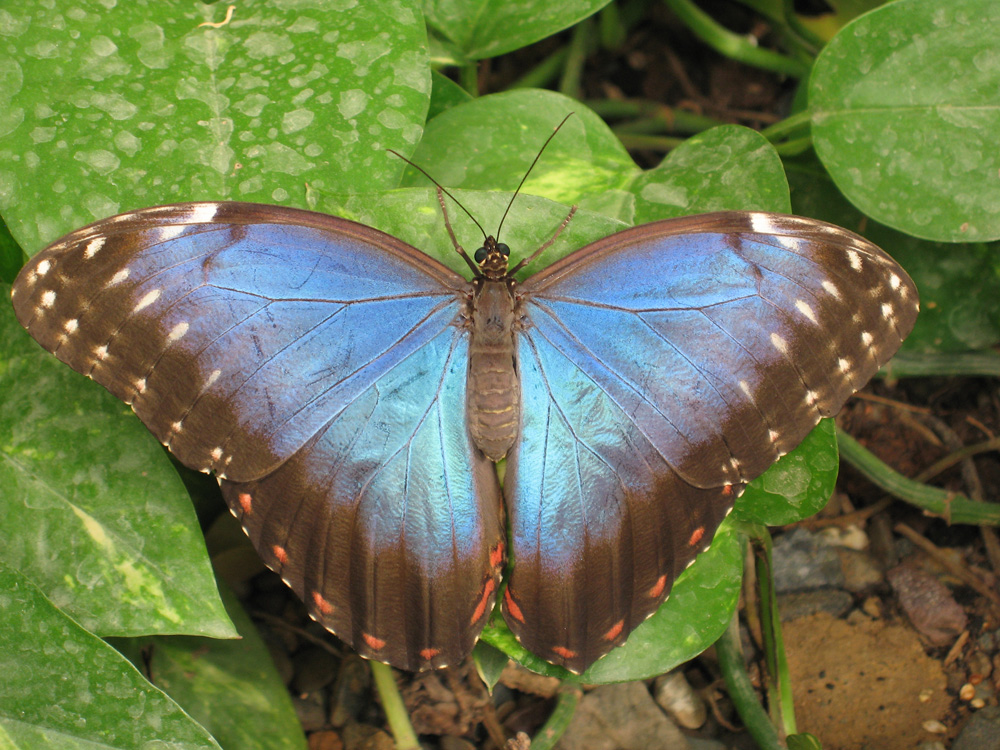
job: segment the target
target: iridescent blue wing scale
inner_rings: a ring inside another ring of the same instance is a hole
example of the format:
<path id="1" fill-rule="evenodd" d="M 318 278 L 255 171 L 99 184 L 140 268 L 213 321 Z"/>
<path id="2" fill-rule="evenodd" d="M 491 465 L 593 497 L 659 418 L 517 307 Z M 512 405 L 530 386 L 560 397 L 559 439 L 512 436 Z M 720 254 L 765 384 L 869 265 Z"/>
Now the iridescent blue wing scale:
<path id="1" fill-rule="evenodd" d="M 523 394 L 521 434 L 510 457 L 505 483 L 514 569 L 503 601 L 506 620 L 526 648 L 578 672 L 619 643 L 664 601 L 676 576 L 705 548 L 744 487 L 805 437 L 822 417 L 830 416 L 890 358 L 912 326 L 917 312 L 917 292 L 905 272 L 876 246 L 849 232 L 817 221 L 773 214 L 723 213 L 659 222 L 620 232 L 590 245 L 528 279 L 519 287 L 521 327 L 518 350 Z"/>
<path id="2" fill-rule="evenodd" d="M 363 225 L 310 212 L 252 204 L 196 203 L 145 209 L 104 220 L 66 236 L 30 260 L 11 291 L 18 319 L 43 346 L 126 401 L 153 432 L 186 465 L 219 475 L 225 496 L 266 559 L 306 601 L 312 614 L 364 654 L 410 669 L 454 663 L 469 651 L 492 605 L 503 557 L 500 495 L 493 467 L 470 444 L 464 407 L 467 341 L 460 323 L 469 283 L 407 244 Z M 393 590 L 373 592 L 391 578 Z"/>

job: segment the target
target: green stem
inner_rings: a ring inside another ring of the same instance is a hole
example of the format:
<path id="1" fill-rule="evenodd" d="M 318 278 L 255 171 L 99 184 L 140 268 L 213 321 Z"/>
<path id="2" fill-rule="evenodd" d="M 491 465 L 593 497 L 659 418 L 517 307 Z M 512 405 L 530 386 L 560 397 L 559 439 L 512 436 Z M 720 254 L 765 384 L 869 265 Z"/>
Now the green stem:
<path id="1" fill-rule="evenodd" d="M 558 79 L 569 55 L 569 49 L 565 46 L 560 48 L 545 58 L 533 68 L 520 77 L 509 86 L 510 89 L 521 88 L 542 88 L 549 85 L 554 81 Z"/>
<path id="2" fill-rule="evenodd" d="M 803 110 L 788 117 L 768 127 L 761 130 L 760 134 L 773 143 L 786 139 L 790 135 L 796 134 L 800 131 L 804 131 L 808 132 L 811 122 L 811 113 L 807 110 Z"/>
<path id="3" fill-rule="evenodd" d="M 947 491 L 912 480 L 896 472 L 863 447 L 853 437 L 837 427 L 837 437 L 841 457 L 882 490 L 929 512 L 942 517 L 952 523 L 962 523 L 1000 526 L 1000 504 L 976 502 L 960 494 Z"/>
<path id="4" fill-rule="evenodd" d="M 545 723 L 531 740 L 531 750 L 551 750 L 563 735 L 572 719 L 582 694 L 582 690 L 577 686 L 566 684 L 560 690 L 555 708 Z"/>
<path id="5" fill-rule="evenodd" d="M 716 652 L 729 694 L 739 715 L 752 738 L 762 750 L 783 750 L 777 731 L 758 700 L 746 668 L 739 636 L 738 616 L 735 611 L 727 629 L 715 644 Z"/>
<path id="6" fill-rule="evenodd" d="M 576 99 L 580 99 L 582 73 L 586 59 L 591 27 L 591 21 L 586 19 L 573 27 L 571 38 L 565 65 L 559 84 L 559 91 L 567 96 Z"/>
<path id="7" fill-rule="evenodd" d="M 414 731 L 390 666 L 378 662 L 369 661 L 373 677 L 392 733 L 395 739 L 397 750 L 419 750 L 419 741 Z"/>
<path id="8" fill-rule="evenodd" d="M 617 2 L 611 2 L 598 13 L 598 27 L 601 47 L 610 50 L 618 50 L 626 39 L 627 31 L 622 22 Z"/>
<path id="9" fill-rule="evenodd" d="M 604 119 L 629 119 L 633 122 L 615 124 L 615 128 L 626 132 L 656 132 L 697 133 L 726 123 L 719 120 L 680 109 L 672 108 L 656 102 L 641 100 L 586 100 L 584 103 Z"/>
<path id="10" fill-rule="evenodd" d="M 914 354 L 907 352 L 897 353 L 885 368 L 886 376 L 896 378 L 930 376 L 982 376 L 993 377 L 1000 376 L 1000 355 L 992 351 L 980 351 L 978 352 L 964 352 L 929 354 Z"/>
<path id="11" fill-rule="evenodd" d="M 459 82 L 460 86 L 473 96 L 479 96 L 478 81 L 478 65 L 475 63 L 459 66 Z"/>
<path id="12" fill-rule="evenodd" d="M 666 152 L 671 150 L 683 144 L 686 139 L 661 136 L 652 136 L 637 134 L 631 134 L 623 133 L 618 135 L 619 139 L 627 149 L 641 149 Z"/>
<path id="13" fill-rule="evenodd" d="M 773 574 L 772 553 L 772 540 L 765 526 L 754 526 L 755 532 L 750 539 L 756 562 L 761 625 L 768 673 L 768 701 L 774 723 L 780 723 L 786 736 L 796 732 L 796 725 L 790 675 L 784 646 Z"/>
<path id="14" fill-rule="evenodd" d="M 666 3 L 681 20 L 701 39 L 723 55 L 756 67 L 797 78 L 802 78 L 809 74 L 809 66 L 799 61 L 775 52 L 758 47 L 743 36 L 736 34 L 721 26 L 710 16 L 699 8 L 692 0 L 665 0 Z"/>

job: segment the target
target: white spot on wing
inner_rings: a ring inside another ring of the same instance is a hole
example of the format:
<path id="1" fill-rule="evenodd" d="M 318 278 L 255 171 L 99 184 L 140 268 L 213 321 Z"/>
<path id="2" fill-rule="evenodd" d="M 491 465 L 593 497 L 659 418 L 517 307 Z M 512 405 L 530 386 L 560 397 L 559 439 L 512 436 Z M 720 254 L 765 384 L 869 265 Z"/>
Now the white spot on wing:
<path id="1" fill-rule="evenodd" d="M 207 389 L 210 387 L 218 380 L 221 375 L 221 370 L 216 368 L 210 375 L 206 381 L 203 389 Z"/>
<path id="2" fill-rule="evenodd" d="M 824 280 L 822 284 L 823 289 L 832 296 L 837 299 L 841 299 L 841 294 L 837 288 L 832 282 L 828 280 Z"/>
<path id="3" fill-rule="evenodd" d="M 817 402 L 818 398 L 818 394 L 814 391 L 810 390 L 806 392 L 805 399 L 806 403 L 810 406 L 814 406 Z"/>
<path id="4" fill-rule="evenodd" d="M 769 429 L 768 434 L 769 438 L 772 443 L 776 443 L 780 437 L 779 433 L 773 429 Z"/>
<path id="5" fill-rule="evenodd" d="M 157 228 L 155 233 L 157 242 L 165 242 L 175 238 L 180 235 L 185 231 L 186 227 L 181 224 L 169 224 Z"/>
<path id="6" fill-rule="evenodd" d="M 899 276 L 893 273 L 889 276 L 890 287 L 894 290 L 898 290 L 901 284 L 901 280 Z"/>
<path id="7" fill-rule="evenodd" d="M 213 220 L 218 210 L 218 203 L 201 203 L 192 207 L 189 219 L 192 223 L 208 223 Z"/>
<path id="8" fill-rule="evenodd" d="M 847 251 L 847 256 L 852 269 L 856 271 L 860 271 L 862 267 L 862 262 L 860 254 L 855 250 L 851 249 Z"/>
<path id="9" fill-rule="evenodd" d="M 812 307 L 803 300 L 797 299 L 795 303 L 796 308 L 813 323 L 817 323 L 817 318 Z"/>
<path id="10" fill-rule="evenodd" d="M 168 342 L 173 342 L 179 340 L 186 334 L 189 329 L 189 322 L 181 322 L 174 326 L 169 333 L 167 338 Z"/>
<path id="11" fill-rule="evenodd" d="M 35 273 L 39 276 L 43 276 L 50 270 L 51 266 L 51 262 L 47 259 L 40 262 L 35 269 Z"/>
<path id="12" fill-rule="evenodd" d="M 838 366 L 841 371 L 845 374 L 849 373 L 851 369 L 851 365 L 849 361 L 845 358 L 838 358 Z"/>
<path id="13" fill-rule="evenodd" d="M 891 304 L 887 303 L 883 303 L 881 306 L 881 313 L 885 319 L 893 319 L 894 312 Z"/>
<path id="14" fill-rule="evenodd" d="M 158 299 L 161 293 L 161 289 L 154 289 L 147 293 L 137 304 L 134 308 L 132 312 L 138 312 L 152 304 Z"/>
<path id="15" fill-rule="evenodd" d="M 762 234 L 775 234 L 776 230 L 775 225 L 770 216 L 766 213 L 752 212 L 749 216 L 751 227 L 754 232 Z"/>
<path id="16" fill-rule="evenodd" d="M 78 330 L 78 319 L 68 319 L 64 324 L 64 330 L 68 333 L 73 333 Z"/>
<path id="17" fill-rule="evenodd" d="M 788 350 L 787 342 L 777 333 L 771 333 L 770 340 L 775 349 L 783 354 L 787 354 Z"/>
<path id="18" fill-rule="evenodd" d="M 89 241 L 86 246 L 84 253 L 84 258 L 89 259 L 93 258 L 105 243 L 106 239 L 104 236 L 98 236 Z"/>
<path id="19" fill-rule="evenodd" d="M 863 343 L 867 346 L 871 345 L 874 339 L 873 335 L 867 331 L 863 331 L 861 335 L 861 339 Z"/>
<path id="20" fill-rule="evenodd" d="M 134 385 L 137 393 L 141 394 L 145 392 L 147 384 L 146 378 L 142 378 L 135 381 Z"/>
<path id="21" fill-rule="evenodd" d="M 183 428 L 183 425 L 181 421 L 177 421 L 171 424 L 171 432 L 177 433 L 181 432 Z"/>
<path id="22" fill-rule="evenodd" d="M 40 304 L 44 308 L 51 308 L 56 300 L 56 293 L 51 290 L 46 290 L 41 296 Z"/>
<path id="23" fill-rule="evenodd" d="M 739 386 L 742 392 L 750 398 L 752 399 L 753 395 L 751 389 L 749 385 L 744 379 L 739 382 Z"/>
<path id="24" fill-rule="evenodd" d="M 119 271 L 113 276 L 109 282 L 109 286 L 118 284 L 127 279 L 130 273 L 130 269 L 127 266 Z"/>
<path id="25" fill-rule="evenodd" d="M 108 349 L 107 345 L 102 345 L 95 348 L 94 353 L 95 357 L 99 360 L 105 360 L 108 354 Z"/>

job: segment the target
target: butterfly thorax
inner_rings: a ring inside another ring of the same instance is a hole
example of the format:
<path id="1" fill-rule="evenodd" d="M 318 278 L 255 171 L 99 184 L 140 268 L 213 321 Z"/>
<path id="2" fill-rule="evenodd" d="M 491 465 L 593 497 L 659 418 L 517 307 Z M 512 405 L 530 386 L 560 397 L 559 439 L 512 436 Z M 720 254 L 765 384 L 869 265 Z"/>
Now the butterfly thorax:
<path id="1" fill-rule="evenodd" d="M 469 364 L 467 390 L 468 421 L 473 440 L 488 458 L 497 462 L 506 455 L 518 434 L 520 414 L 520 390 L 517 369 L 514 333 L 515 310 L 514 281 L 507 278 L 507 258 L 510 250 L 490 238 L 476 256 L 482 275 L 473 282 L 474 290 L 468 315 L 470 324 Z"/>

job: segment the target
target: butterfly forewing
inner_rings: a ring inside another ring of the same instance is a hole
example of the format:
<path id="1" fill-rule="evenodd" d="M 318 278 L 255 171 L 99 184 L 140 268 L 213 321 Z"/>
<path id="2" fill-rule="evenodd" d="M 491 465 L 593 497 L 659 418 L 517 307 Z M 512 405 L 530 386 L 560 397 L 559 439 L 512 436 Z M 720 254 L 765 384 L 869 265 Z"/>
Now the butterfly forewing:
<path id="1" fill-rule="evenodd" d="M 471 448 L 464 412 L 466 344 L 458 325 L 469 285 L 460 277 L 397 239 L 355 223 L 304 211 L 252 204 L 200 203 L 147 209 L 104 220 L 63 238 L 32 259 L 19 276 L 12 293 L 17 318 L 42 345 L 128 402 L 153 432 L 188 466 L 218 474 L 226 496 L 265 558 L 305 600 L 313 614 L 364 653 L 410 669 L 454 663 L 469 651 L 493 602 L 503 559 L 499 488 L 491 466 Z"/>
<path id="2" fill-rule="evenodd" d="M 822 417 L 831 415 L 890 358 L 912 326 L 918 309 L 915 288 L 901 268 L 878 248 L 854 234 L 819 222 L 771 214 L 722 213 L 654 223 L 615 234 L 590 245 L 527 280 L 520 289 L 523 332 L 520 363 L 524 396 L 522 432 L 505 479 L 515 565 L 504 600 L 506 620 L 525 646 L 578 672 L 622 640 L 665 599 L 675 577 L 707 544 L 742 488 L 803 439 Z"/>

